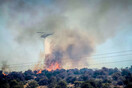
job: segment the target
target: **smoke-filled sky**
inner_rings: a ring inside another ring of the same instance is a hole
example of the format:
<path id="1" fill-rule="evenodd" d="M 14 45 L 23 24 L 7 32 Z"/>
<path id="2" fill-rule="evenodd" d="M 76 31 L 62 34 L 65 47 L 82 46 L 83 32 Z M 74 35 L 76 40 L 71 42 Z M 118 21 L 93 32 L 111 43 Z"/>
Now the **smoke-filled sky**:
<path id="1" fill-rule="evenodd" d="M 51 36 L 47 38 L 53 42 L 51 44 L 52 54 L 58 52 L 62 54 L 61 60 L 62 59 L 61 63 L 64 64 L 64 69 L 68 63 L 70 66 L 77 67 L 83 64 L 83 66 L 98 67 L 104 66 L 113 67 L 123 67 L 131 65 L 132 61 L 122 63 L 108 64 L 99 64 L 99 66 L 93 66 L 92 64 L 108 62 L 132 59 L 131 55 L 120 56 L 111 58 L 109 55 L 104 58 L 98 59 L 100 57 L 92 57 L 97 54 L 116 52 L 123 51 L 132 50 L 132 0 L 0 0 L 0 62 L 6 61 L 10 64 L 20 64 L 24 63 L 37 62 L 40 57 L 40 52 L 44 52 L 44 39 L 40 38 L 40 34 L 36 32 L 55 33 Z M 71 61 L 77 63 L 76 65 L 72 65 Z M 125 52 L 121 54 L 127 54 Z M 131 54 L 132 52 L 127 53 Z"/>

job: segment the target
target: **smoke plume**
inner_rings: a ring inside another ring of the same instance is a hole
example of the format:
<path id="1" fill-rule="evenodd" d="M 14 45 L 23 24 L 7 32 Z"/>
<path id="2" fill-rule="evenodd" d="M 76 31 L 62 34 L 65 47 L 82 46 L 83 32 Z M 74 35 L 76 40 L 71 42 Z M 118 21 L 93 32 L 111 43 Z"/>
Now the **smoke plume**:
<path id="1" fill-rule="evenodd" d="M 39 47 L 42 43 L 40 37 L 37 33 L 38 32 L 51 33 L 55 33 L 47 38 L 43 41 L 47 42 L 44 48 L 45 53 L 42 53 L 43 58 L 40 55 L 40 58 L 44 59 L 44 62 L 47 67 L 46 68 L 51 66 L 52 63 L 61 68 L 61 67 L 65 68 L 80 67 L 84 65 L 87 65 L 88 58 L 84 58 L 90 56 L 95 52 L 96 45 L 97 46 L 102 43 L 103 43 L 108 39 L 115 36 L 116 34 L 122 30 L 127 30 L 126 27 L 132 23 L 132 9 L 131 11 L 132 5 L 132 1 L 130 0 L 99 0 L 95 1 L 91 0 L 55 0 L 38 0 L 40 1 L 32 0 L 17 0 L 19 1 L 13 0 L 2 0 L 0 6 L 0 12 L 1 10 L 0 16 L 4 25 L 5 30 L 7 30 L 9 34 L 9 38 L 11 36 L 12 40 L 9 41 L 11 46 L 10 47 L 10 51 L 16 51 L 14 52 L 10 52 L 9 57 L 7 57 L 6 53 L 2 51 L 0 51 L 2 54 L 1 58 L 5 58 L 7 59 L 7 61 L 10 56 L 10 60 L 19 61 L 20 61 L 24 62 L 28 60 L 30 61 L 36 59 L 34 58 L 39 58 L 39 53 L 41 48 L 43 47 Z M 16 58 L 14 60 L 14 57 L 18 57 Z"/>
<path id="2" fill-rule="evenodd" d="M 93 40 L 90 40 L 88 35 L 86 35 L 88 34 L 77 30 L 65 30 L 57 32 L 54 35 L 46 39 L 50 40 L 45 42 L 49 42 L 49 50 L 45 49 L 45 56 L 46 54 L 45 60 L 46 66 L 50 66 L 52 63 L 56 63 L 57 62 L 62 68 L 66 68 L 71 67 L 69 68 L 79 67 L 83 67 L 81 66 L 86 65 L 87 60 L 83 57 L 90 56 L 94 51 L 94 45 L 92 41 Z M 45 48 L 46 46 L 48 44 L 45 44 Z M 49 51 L 48 53 L 46 52 Z"/>
<path id="3" fill-rule="evenodd" d="M 2 64 L 1 71 L 2 69 L 3 73 L 5 72 L 9 72 L 9 66 L 8 66 L 6 61 L 3 61 Z"/>

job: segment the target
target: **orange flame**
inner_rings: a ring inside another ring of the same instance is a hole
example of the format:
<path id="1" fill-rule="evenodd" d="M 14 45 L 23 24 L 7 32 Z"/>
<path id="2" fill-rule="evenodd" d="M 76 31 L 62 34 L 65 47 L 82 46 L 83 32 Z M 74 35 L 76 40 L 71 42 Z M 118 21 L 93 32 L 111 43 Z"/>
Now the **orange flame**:
<path id="1" fill-rule="evenodd" d="M 40 70 L 36 73 L 38 74 L 42 73 L 42 70 Z"/>
<path id="2" fill-rule="evenodd" d="M 54 70 L 61 69 L 61 68 L 58 62 L 54 63 L 52 63 L 46 70 L 50 71 Z"/>
<path id="3" fill-rule="evenodd" d="M 8 76 L 4 73 L 1 73 L 5 76 Z"/>

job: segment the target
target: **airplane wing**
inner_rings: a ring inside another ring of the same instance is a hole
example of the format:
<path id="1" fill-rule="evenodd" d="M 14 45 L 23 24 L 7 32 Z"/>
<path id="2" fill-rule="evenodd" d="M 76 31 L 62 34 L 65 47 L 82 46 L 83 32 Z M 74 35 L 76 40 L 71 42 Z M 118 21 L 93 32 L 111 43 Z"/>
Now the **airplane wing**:
<path id="1" fill-rule="evenodd" d="M 45 33 L 43 32 L 36 32 L 39 33 Z"/>

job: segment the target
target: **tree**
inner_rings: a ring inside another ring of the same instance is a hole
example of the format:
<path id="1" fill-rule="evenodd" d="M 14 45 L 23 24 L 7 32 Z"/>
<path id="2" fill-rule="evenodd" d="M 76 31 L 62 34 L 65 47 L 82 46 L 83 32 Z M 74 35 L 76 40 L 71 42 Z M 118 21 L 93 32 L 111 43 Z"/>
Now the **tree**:
<path id="1" fill-rule="evenodd" d="M 7 78 L 3 75 L 1 73 L 0 78 L 0 88 L 10 88 L 9 82 L 8 82 Z"/>
<path id="2" fill-rule="evenodd" d="M 56 87 L 57 88 L 67 88 L 67 83 L 64 81 L 60 81 Z"/>
<path id="3" fill-rule="evenodd" d="M 40 80 L 38 83 L 40 85 L 48 85 L 48 79 L 49 78 L 45 77 L 41 79 Z"/>
<path id="4" fill-rule="evenodd" d="M 121 73 L 119 72 L 115 72 L 117 73 L 113 73 L 112 76 L 113 80 L 117 81 L 121 75 Z"/>
<path id="5" fill-rule="evenodd" d="M 74 81 L 76 81 L 76 77 L 72 76 L 69 76 L 66 80 L 68 83 L 72 83 L 73 85 Z"/>
<path id="6" fill-rule="evenodd" d="M 127 69 L 122 69 L 122 73 L 121 71 L 122 76 L 126 76 L 131 75 L 130 71 Z"/>
<path id="7" fill-rule="evenodd" d="M 132 65 L 129 69 L 129 70 L 132 74 Z"/>
<path id="8" fill-rule="evenodd" d="M 14 79 L 15 80 L 11 80 L 10 83 L 10 88 L 24 88 L 24 86 L 22 82 L 19 82 Z"/>
<path id="9" fill-rule="evenodd" d="M 2 83 L 4 84 L 0 84 L 0 88 L 10 88 L 10 87 L 9 83 Z"/>
<path id="10" fill-rule="evenodd" d="M 84 82 L 83 84 L 82 82 L 81 88 L 95 88 L 93 87 L 92 87 L 90 83 Z"/>
<path id="11" fill-rule="evenodd" d="M 132 88 L 132 82 L 131 82 L 127 84 L 125 88 Z"/>
<path id="12" fill-rule="evenodd" d="M 124 82 L 124 83 L 126 86 L 126 88 L 129 88 L 127 87 L 131 86 L 132 82 L 132 74 L 127 76 L 126 75 Z"/>
<path id="13" fill-rule="evenodd" d="M 105 83 L 102 88 L 111 88 L 109 83 Z"/>
<path id="14" fill-rule="evenodd" d="M 37 82 L 33 80 L 34 81 L 30 81 L 27 86 L 26 88 L 37 88 L 39 86 Z"/>
<path id="15" fill-rule="evenodd" d="M 76 88 L 80 87 L 83 82 L 81 81 L 75 81 L 74 84 L 75 88 Z"/>
<path id="16" fill-rule="evenodd" d="M 91 80 L 87 80 L 89 81 L 84 81 L 86 82 L 82 83 L 81 88 L 101 88 L 102 87 L 102 83 L 99 81 Z"/>
<path id="17" fill-rule="evenodd" d="M 49 80 L 48 84 L 48 88 L 55 88 L 57 84 L 57 80 L 56 77 L 52 76 Z"/>
<path id="18" fill-rule="evenodd" d="M 24 75 L 26 80 L 29 80 L 33 79 L 33 74 L 32 70 L 28 70 L 24 72 Z"/>
<path id="19" fill-rule="evenodd" d="M 8 78 L 9 76 L 11 80 L 16 79 L 14 80 L 21 81 L 25 81 L 24 74 L 21 72 L 12 72 L 8 74 Z"/>
<path id="20" fill-rule="evenodd" d="M 86 81 L 90 79 L 92 77 L 88 74 L 84 74 L 79 77 L 79 81 Z"/>

